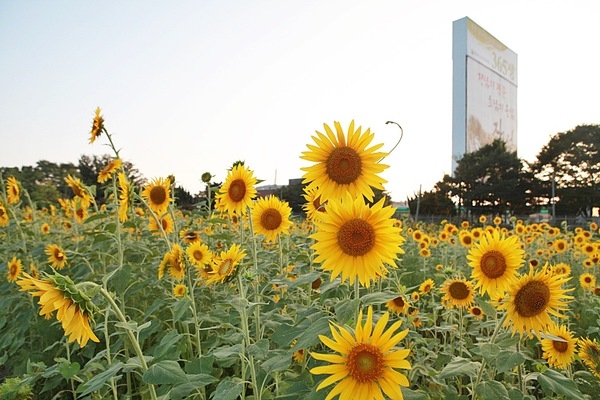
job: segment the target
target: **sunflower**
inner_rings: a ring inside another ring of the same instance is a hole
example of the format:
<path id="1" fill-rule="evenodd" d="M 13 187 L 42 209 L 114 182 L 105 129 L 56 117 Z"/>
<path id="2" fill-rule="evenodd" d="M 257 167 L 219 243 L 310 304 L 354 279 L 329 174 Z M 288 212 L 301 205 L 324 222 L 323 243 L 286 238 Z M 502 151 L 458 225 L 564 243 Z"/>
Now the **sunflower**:
<path id="1" fill-rule="evenodd" d="M 20 291 L 30 291 L 33 296 L 39 297 L 38 304 L 41 306 L 40 315 L 50 318 L 53 312 L 57 311 L 56 319 L 61 323 L 69 342 L 77 341 L 80 347 L 83 348 L 89 340 L 100 342 L 90 327 L 90 320 L 94 321 L 92 312 L 96 309 L 88 295 L 77 287 L 69 278 L 58 274 L 47 276 L 43 279 L 37 279 L 26 273 L 15 282 L 21 287 Z"/>
<path id="2" fill-rule="evenodd" d="M 81 181 L 79 178 L 76 178 L 69 174 L 64 180 L 73 191 L 74 195 L 80 199 L 82 203 L 88 205 L 92 204 L 93 199 L 89 191 Z M 61 202 L 61 206 L 65 207 Z"/>
<path id="3" fill-rule="evenodd" d="M 302 152 L 301 158 L 315 164 L 308 167 L 300 168 L 305 171 L 302 184 L 308 184 L 308 189 L 317 187 L 323 199 L 338 199 L 343 197 L 348 190 L 353 197 L 364 196 L 367 200 L 372 201 L 374 196 L 373 188 L 384 190 L 383 184 L 388 182 L 379 176 L 389 166 L 378 162 L 389 154 L 377 151 L 384 145 L 380 144 L 368 148 L 374 136 L 368 128 L 363 134 L 361 126 L 355 130 L 353 120 L 349 125 L 347 139 L 340 123 L 334 122 L 336 133 L 335 135 L 328 125 L 324 124 L 326 134 L 317 131 L 317 136 L 313 136 L 314 144 L 307 144 L 309 150 Z"/>
<path id="4" fill-rule="evenodd" d="M 327 201 L 321 202 L 321 196 L 318 191 L 318 187 L 309 188 L 305 186 L 303 196 L 306 202 L 304 203 L 303 208 L 306 214 L 306 219 L 310 221 L 320 218 L 321 213 L 325 212 L 325 206 Z"/>
<path id="5" fill-rule="evenodd" d="M 230 214 L 245 215 L 247 206 L 250 206 L 252 199 L 256 197 L 257 192 L 255 186 L 258 180 L 253 176 L 253 172 L 240 162 L 232 168 L 228 173 L 225 182 L 219 191 L 216 196 L 216 200 L 222 210 Z"/>
<path id="6" fill-rule="evenodd" d="M 572 363 L 575 357 L 577 341 L 573 336 L 573 334 L 568 330 L 566 325 L 551 325 L 547 332 L 549 335 L 541 340 L 541 344 L 543 352 L 543 358 L 547 360 L 550 367 L 554 368 L 565 369 Z M 551 339 L 550 335 L 556 337 Z"/>
<path id="7" fill-rule="evenodd" d="M 431 250 L 430 252 L 429 248 L 421 248 L 419 252 L 420 256 L 424 258 L 429 258 L 431 255 Z"/>
<path id="8" fill-rule="evenodd" d="M 430 292 L 435 285 L 433 279 L 427 279 L 420 284 L 419 289 L 419 293 L 422 295 L 430 293 Z"/>
<path id="9" fill-rule="evenodd" d="M 3 204 L 0 201 L 0 226 L 5 227 L 9 225 L 9 220 L 7 211 Z"/>
<path id="10" fill-rule="evenodd" d="M 479 320 L 482 320 L 485 314 L 484 313 L 481 307 L 477 306 L 474 305 L 469 308 L 469 314 L 473 316 L 475 318 Z"/>
<path id="11" fill-rule="evenodd" d="M 571 268 L 568 264 L 564 263 L 558 263 L 552 267 L 552 273 L 556 275 L 562 274 L 563 275 L 570 275 L 571 273 Z"/>
<path id="12" fill-rule="evenodd" d="M 105 129 L 104 124 L 104 120 L 100 113 L 101 113 L 101 111 L 100 107 L 97 107 L 95 111 L 95 115 L 93 121 L 92 128 L 90 132 L 90 135 L 89 144 L 93 144 L 95 141 L 101 134 Z"/>
<path id="13" fill-rule="evenodd" d="M 491 296 L 498 296 L 507 290 L 512 285 L 517 282 L 517 270 L 524 262 L 523 258 L 524 250 L 522 250 L 517 236 L 511 236 L 507 237 L 501 236 L 497 231 L 493 233 L 486 232 L 481 238 L 479 242 L 470 248 L 467 256 L 469 266 L 473 268 L 471 278 L 476 280 L 475 289 L 479 289 L 482 294 L 486 292 Z"/>
<path id="14" fill-rule="evenodd" d="M 404 296 L 401 295 L 394 298 L 386 302 L 386 306 L 390 311 L 399 315 L 402 315 L 407 314 L 409 308 L 409 304 Z"/>
<path id="15" fill-rule="evenodd" d="M 331 349 L 340 354 L 331 354 L 311 353 L 312 357 L 318 360 L 329 362 L 329 365 L 318 366 L 310 369 L 310 373 L 317 375 L 324 374 L 331 375 L 318 384 L 317 391 L 332 384 L 336 383 L 325 399 L 331 399 L 338 395 L 342 399 L 357 398 L 363 400 L 382 399 L 384 394 L 391 398 L 402 399 L 401 386 L 409 387 L 409 382 L 406 376 L 396 370 L 412 368 L 406 357 L 410 354 L 410 349 L 395 349 L 396 345 L 407 335 L 408 329 L 395 334 L 401 325 L 402 321 L 396 321 L 385 331 L 386 326 L 389 320 L 389 313 L 385 312 L 373 327 L 373 307 L 369 307 L 364 325 L 362 325 L 363 313 L 361 309 L 354 332 L 334 323 L 329 323 L 333 339 L 323 335 L 319 335 L 321 342 Z"/>
<path id="16" fill-rule="evenodd" d="M 67 262 L 67 257 L 63 249 L 59 246 L 55 244 L 50 244 L 45 247 L 45 252 L 48 256 L 48 262 L 52 264 L 52 267 L 58 270 L 64 268 Z"/>
<path id="17" fill-rule="evenodd" d="M 179 236 L 186 244 L 190 244 L 195 242 L 200 241 L 200 236 L 199 232 L 192 229 L 184 229 L 179 232 Z"/>
<path id="18" fill-rule="evenodd" d="M 116 159 L 109 161 L 109 163 L 102 169 L 98 175 L 97 182 L 99 183 L 103 183 L 110 179 L 113 174 L 122 167 L 122 163 L 121 159 L 117 158 Z"/>
<path id="19" fill-rule="evenodd" d="M 573 298 L 565 293 L 574 289 L 562 289 L 562 285 L 572 279 L 564 275 L 552 276 L 547 264 L 535 273 L 531 266 L 529 274 L 521 276 L 516 283 L 509 290 L 509 297 L 505 303 L 500 305 L 498 309 L 507 311 L 507 317 L 504 323 L 505 327 L 512 327 L 513 335 L 518 332 L 521 336 L 525 334 L 533 338 L 532 331 L 539 336 L 539 332 L 544 332 L 554 323 L 550 315 L 565 318 L 560 312 L 567 308 L 565 302 Z"/>
<path id="20" fill-rule="evenodd" d="M 565 252 L 568 248 L 568 244 L 566 240 L 562 239 L 558 239 L 553 242 L 553 247 L 556 252 L 557 253 L 561 253 Z"/>
<path id="21" fill-rule="evenodd" d="M 145 186 L 142 192 L 142 196 L 150 208 L 158 215 L 164 214 L 167 210 L 169 204 L 172 200 L 170 192 L 170 178 L 154 178 L 149 184 Z"/>
<path id="22" fill-rule="evenodd" d="M 595 288 L 596 284 L 596 279 L 594 275 L 588 273 L 584 273 L 580 275 L 579 280 L 580 284 L 583 289 L 587 291 L 591 291 Z"/>
<path id="23" fill-rule="evenodd" d="M 118 202 L 119 210 L 118 212 L 120 221 L 123 222 L 127 221 L 128 217 L 128 212 L 129 206 L 131 202 L 131 189 L 130 184 L 127 178 L 123 172 L 119 172 L 117 175 L 118 184 L 119 188 L 119 195 Z"/>
<path id="24" fill-rule="evenodd" d="M 501 224 L 502 222 L 502 218 L 498 216 L 497 216 L 493 218 L 493 224 L 497 226 Z"/>
<path id="25" fill-rule="evenodd" d="M 578 354 L 583 362 L 591 371 L 596 377 L 600 378 L 600 347 L 596 339 L 583 338 L 578 340 Z"/>
<path id="26" fill-rule="evenodd" d="M 459 240 L 462 246 L 469 248 L 473 246 L 474 242 L 473 237 L 469 231 L 461 231 L 459 234 Z"/>
<path id="27" fill-rule="evenodd" d="M 174 286 L 173 291 L 173 295 L 176 297 L 183 297 L 187 292 L 187 286 L 183 284 L 178 284 Z"/>
<path id="28" fill-rule="evenodd" d="M 74 213 L 75 219 L 76 217 L 77 222 L 82 223 L 88 216 L 88 209 L 87 211 L 88 204 L 86 204 L 81 200 L 77 198 L 71 202 L 71 203 Z"/>
<path id="29" fill-rule="evenodd" d="M 411 299 L 414 303 L 415 302 L 419 301 L 420 297 L 420 295 L 418 291 L 413 291 L 411 294 Z"/>
<path id="30" fill-rule="evenodd" d="M 51 229 L 50 225 L 47 223 L 43 223 L 41 227 L 41 232 L 44 234 L 49 234 Z"/>
<path id="31" fill-rule="evenodd" d="M 275 242 L 280 234 L 288 234 L 289 230 L 292 225 L 290 218 L 291 209 L 287 201 L 282 201 L 275 196 L 270 195 L 267 197 L 262 197 L 255 201 L 252 207 L 252 217 L 254 230 L 255 234 L 263 234 L 268 242 Z"/>
<path id="32" fill-rule="evenodd" d="M 160 233 L 161 231 L 160 227 L 161 227 L 165 234 L 172 233 L 174 228 L 174 223 L 173 219 L 170 214 L 167 213 L 157 218 L 151 217 L 149 220 L 149 228 L 148 226 L 149 231 L 156 233 Z M 159 224 L 160 222 L 160 226 L 159 228 Z"/>
<path id="33" fill-rule="evenodd" d="M 447 279 L 442 286 L 440 290 L 444 295 L 442 299 L 446 301 L 448 305 L 448 308 L 454 307 L 459 308 L 470 308 L 474 300 L 474 291 L 472 283 L 468 280 L 457 278 Z"/>
<path id="34" fill-rule="evenodd" d="M 218 282 L 223 283 L 232 280 L 235 276 L 239 264 L 246 255 L 246 251 L 236 244 L 232 244 L 230 248 L 226 251 L 222 251 L 213 261 L 212 271 L 210 271 L 210 276 L 206 281 L 207 284 Z"/>
<path id="35" fill-rule="evenodd" d="M 8 263 L 8 274 L 7 278 L 8 282 L 14 282 L 20 275 L 23 270 L 21 260 L 16 258 L 17 257 L 13 257 Z"/>
<path id="36" fill-rule="evenodd" d="M 9 205 L 18 203 L 20 199 L 21 187 L 19 181 L 14 177 L 9 177 L 7 180 L 6 190 L 7 192 L 7 202 Z"/>
<path id="37" fill-rule="evenodd" d="M 203 268 L 211 262 L 213 255 L 207 245 L 199 241 L 195 241 L 190 244 L 186 249 L 186 253 L 190 261 L 197 267 Z"/>
<path id="38" fill-rule="evenodd" d="M 344 199 L 331 199 L 326 206 L 326 212 L 319 221 L 314 221 L 318 231 L 309 236 L 317 242 L 311 246 L 316 252 L 315 262 L 320 263 L 322 268 L 331 272 L 331 281 L 340 275 L 343 282 L 349 279 L 352 285 L 357 277 L 359 281 L 364 286 L 369 287 L 370 281 L 386 274 L 387 270 L 384 263 L 396 268 L 395 261 L 399 255 L 404 253 L 400 246 L 404 243 L 404 239 L 400 234 L 400 229 L 394 226 L 392 217 L 394 209 L 388 206 L 384 207 L 384 198 L 371 207 L 366 205 L 362 196 L 352 198 L 349 192 Z"/>
<path id="39" fill-rule="evenodd" d="M 481 224 L 485 224 L 487 221 L 487 217 L 485 215 L 481 215 L 478 219 Z"/>

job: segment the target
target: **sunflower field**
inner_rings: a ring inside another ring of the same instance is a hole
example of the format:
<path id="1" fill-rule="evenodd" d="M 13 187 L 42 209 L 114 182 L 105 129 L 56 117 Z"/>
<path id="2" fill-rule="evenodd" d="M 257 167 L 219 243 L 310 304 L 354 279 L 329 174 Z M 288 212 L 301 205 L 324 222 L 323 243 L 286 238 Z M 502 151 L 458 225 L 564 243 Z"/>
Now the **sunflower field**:
<path id="1" fill-rule="evenodd" d="M 374 189 L 384 189 L 385 152 L 374 142 L 375 134 L 351 123 L 346 130 L 337 122 L 315 135 L 300 156 L 306 163 L 303 176 L 306 217 L 293 215 L 288 204 L 273 195 L 259 197 L 252 167 L 236 161 L 220 189 L 211 194 L 210 174 L 203 175 L 209 201 L 194 211 L 176 209 L 170 178 L 155 178 L 143 187 L 133 187 L 124 172 L 120 156 L 97 108 L 88 142 L 107 141 L 115 156 L 98 175 L 98 183 L 107 183 L 107 203 L 99 206 L 94 199 L 95 187 L 89 187 L 70 174 L 66 180 L 73 196 L 39 210 L 16 178 L 0 176 L 0 399 L 266 399 L 511 399 L 595 399 L 600 391 L 600 288 L 596 282 L 600 260 L 599 226 L 593 222 L 581 228 L 483 216 L 473 222 L 426 224 L 395 217 L 395 209 L 380 201 L 374 202 Z"/>

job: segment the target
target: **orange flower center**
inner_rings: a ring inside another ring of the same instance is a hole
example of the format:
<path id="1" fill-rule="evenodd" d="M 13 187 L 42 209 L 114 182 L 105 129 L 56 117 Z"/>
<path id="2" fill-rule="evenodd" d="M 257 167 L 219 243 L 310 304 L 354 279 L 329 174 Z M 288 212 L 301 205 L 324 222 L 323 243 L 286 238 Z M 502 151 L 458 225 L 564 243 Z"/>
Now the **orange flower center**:
<path id="1" fill-rule="evenodd" d="M 449 287 L 449 292 L 452 298 L 458 300 L 462 300 L 467 298 L 470 294 L 471 293 L 467 285 L 463 282 L 453 282 Z"/>
<path id="2" fill-rule="evenodd" d="M 198 261 L 202 260 L 202 259 L 204 255 L 202 251 L 197 249 L 195 251 L 194 249 L 193 255 L 194 259 Z"/>
<path id="3" fill-rule="evenodd" d="M 481 269 L 485 276 L 491 279 L 497 278 L 503 275 L 507 268 L 506 261 L 502 253 L 496 250 L 487 251 L 482 257 L 480 264 Z"/>
<path id="4" fill-rule="evenodd" d="M 375 233 L 373 227 L 364 220 L 356 218 L 343 224 L 340 229 L 337 236 L 339 245 L 343 252 L 351 256 L 361 256 L 367 254 L 373 247 L 375 243 Z"/>
<path id="5" fill-rule="evenodd" d="M 463 235 L 462 241 L 464 245 L 468 245 L 472 244 L 472 240 L 471 236 L 467 235 L 465 235 L 464 237 Z"/>
<path id="6" fill-rule="evenodd" d="M 552 343 L 554 349 L 558 352 L 563 353 L 567 351 L 569 346 L 568 347 L 568 343 L 564 337 L 560 336 L 557 337 L 559 337 L 565 340 L 566 341 L 557 341 L 553 340 Z"/>
<path id="7" fill-rule="evenodd" d="M 529 317 L 533 317 L 543 312 L 546 308 L 550 300 L 550 290 L 547 284 L 541 281 L 533 280 L 524 285 L 517 293 L 514 300 L 515 308 L 516 312 L 522 317 L 528 318 Z"/>
<path id="8" fill-rule="evenodd" d="M 277 209 L 269 208 L 262 213 L 260 217 L 260 222 L 263 228 L 267 230 L 274 230 L 280 227 L 282 221 L 282 217 L 280 213 Z"/>
<path id="9" fill-rule="evenodd" d="M 167 197 L 167 193 L 164 187 L 160 185 L 155 185 L 150 191 L 150 193 L 149 198 L 153 204 L 160 205 L 164 204 L 166 201 Z"/>
<path id="10" fill-rule="evenodd" d="M 329 156 L 326 163 L 326 172 L 330 179 L 339 184 L 349 184 L 353 182 L 361 175 L 362 169 L 362 161 L 358 153 L 353 149 L 349 147 L 338 147 L 333 150 Z"/>
<path id="11" fill-rule="evenodd" d="M 379 348 L 369 344 L 363 343 L 357 343 L 350 351 L 347 357 L 346 365 L 350 375 L 353 379 L 360 383 L 372 382 L 377 380 L 382 376 L 384 367 L 383 355 Z"/>
<path id="12" fill-rule="evenodd" d="M 229 196 L 233 202 L 239 202 L 243 200 L 245 196 L 246 192 L 246 185 L 243 179 L 237 179 L 232 181 L 229 187 L 228 192 Z"/>

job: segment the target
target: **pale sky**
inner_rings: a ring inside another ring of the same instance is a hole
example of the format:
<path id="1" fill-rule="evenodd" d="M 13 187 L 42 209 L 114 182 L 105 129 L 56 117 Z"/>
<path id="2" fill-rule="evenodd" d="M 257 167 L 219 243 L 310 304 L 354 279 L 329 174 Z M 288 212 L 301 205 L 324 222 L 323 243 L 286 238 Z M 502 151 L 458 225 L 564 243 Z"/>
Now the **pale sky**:
<path id="1" fill-rule="evenodd" d="M 383 150 L 390 150 L 398 140 L 399 128 L 384 123 L 392 119 L 404 128 L 404 139 L 385 162 L 391 167 L 382 175 L 389 181 L 385 186 L 394 201 L 401 201 L 422 189 L 429 190 L 452 168 L 452 22 L 467 16 L 518 54 L 518 156 L 530 162 L 555 133 L 569 130 L 580 124 L 600 123 L 600 56 L 599 1 L 456 1 L 440 0 L 418 1 L 280 0 L 258 1 L 34 1 L 0 0 L 0 167 L 33 165 L 40 160 L 77 163 L 81 155 L 109 154 L 106 137 L 89 146 L 89 133 L 95 107 L 102 107 L 105 123 L 125 161 L 131 161 L 147 179 L 174 174 L 179 184 L 194 194 L 204 188 L 199 176 L 208 170 L 221 182 L 234 161 L 243 160 L 265 184 L 287 184 L 289 179 L 302 177 L 301 167 L 311 164 L 299 158 L 315 131 L 338 120 L 346 129 L 351 121 L 376 133 L 374 143 L 385 143 Z"/>

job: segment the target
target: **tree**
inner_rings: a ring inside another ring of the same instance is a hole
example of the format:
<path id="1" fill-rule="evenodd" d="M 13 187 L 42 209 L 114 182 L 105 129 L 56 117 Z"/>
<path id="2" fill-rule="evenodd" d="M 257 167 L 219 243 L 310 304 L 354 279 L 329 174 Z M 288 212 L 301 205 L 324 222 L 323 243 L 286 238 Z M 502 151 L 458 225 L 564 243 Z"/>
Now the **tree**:
<path id="1" fill-rule="evenodd" d="M 450 192 L 447 185 L 443 185 L 443 181 L 437 183 L 431 191 L 426 191 L 420 194 L 420 200 L 418 195 L 408 199 L 408 205 L 412 215 L 416 215 L 418 206 L 419 215 L 437 215 L 452 216 L 456 215 L 456 206 L 452 200 Z"/>
<path id="2" fill-rule="evenodd" d="M 600 125 L 580 125 L 569 131 L 555 134 L 537 155 L 537 159 L 533 166 L 534 175 L 545 184 L 543 195 L 549 204 L 552 196 L 552 186 L 554 185 L 555 196 L 559 199 L 556 205 L 557 212 L 567 214 L 579 214 L 586 217 L 590 216 L 592 207 L 600 205 Z"/>

